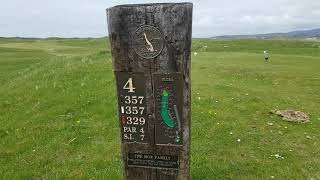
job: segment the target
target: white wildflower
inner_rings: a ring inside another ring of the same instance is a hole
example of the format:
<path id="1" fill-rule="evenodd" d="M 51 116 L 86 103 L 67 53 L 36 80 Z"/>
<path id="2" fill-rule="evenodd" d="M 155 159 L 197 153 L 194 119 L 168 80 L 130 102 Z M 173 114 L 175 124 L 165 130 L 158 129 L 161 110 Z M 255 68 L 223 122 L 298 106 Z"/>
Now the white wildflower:
<path id="1" fill-rule="evenodd" d="M 276 157 L 277 159 L 281 158 L 279 159 L 284 159 L 284 157 L 278 154 L 275 154 L 274 157 Z"/>
<path id="2" fill-rule="evenodd" d="M 267 124 L 270 126 L 273 126 L 273 123 L 268 122 Z"/>

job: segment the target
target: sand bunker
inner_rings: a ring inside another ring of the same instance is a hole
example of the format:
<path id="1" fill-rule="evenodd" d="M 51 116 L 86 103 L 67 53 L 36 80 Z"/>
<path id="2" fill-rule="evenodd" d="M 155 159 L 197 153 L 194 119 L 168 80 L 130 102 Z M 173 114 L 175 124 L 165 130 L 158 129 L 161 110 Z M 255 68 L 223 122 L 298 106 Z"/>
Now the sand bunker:
<path id="1" fill-rule="evenodd" d="M 305 113 L 300 111 L 288 110 L 272 110 L 271 113 L 275 114 L 282 117 L 283 120 L 291 122 L 305 123 L 310 122 L 310 120 L 309 116 Z"/>

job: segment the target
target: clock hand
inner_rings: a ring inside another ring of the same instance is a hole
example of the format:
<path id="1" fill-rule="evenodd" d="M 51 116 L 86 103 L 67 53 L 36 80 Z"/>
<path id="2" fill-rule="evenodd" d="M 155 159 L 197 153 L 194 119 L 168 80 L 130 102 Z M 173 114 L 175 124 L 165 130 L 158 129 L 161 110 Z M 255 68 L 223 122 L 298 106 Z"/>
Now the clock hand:
<path id="1" fill-rule="evenodd" d="M 153 46 L 149 40 L 148 40 L 145 32 L 144 35 L 146 41 L 149 46 L 150 47 L 147 47 L 148 50 L 152 52 L 154 52 L 154 50 Z"/>

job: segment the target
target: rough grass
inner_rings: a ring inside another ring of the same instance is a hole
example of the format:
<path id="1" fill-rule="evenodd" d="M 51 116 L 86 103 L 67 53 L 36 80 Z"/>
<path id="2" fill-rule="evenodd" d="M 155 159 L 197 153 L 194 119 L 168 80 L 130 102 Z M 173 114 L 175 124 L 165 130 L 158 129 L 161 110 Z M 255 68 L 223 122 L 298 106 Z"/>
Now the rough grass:
<path id="1" fill-rule="evenodd" d="M 320 101 L 320 53 L 319 42 L 272 40 L 243 40 L 229 41 L 205 40 L 201 39 L 193 41 L 193 51 L 199 54 L 192 56 L 192 135 L 191 158 L 191 179 L 271 179 L 320 179 L 320 146 L 319 137 L 320 115 L 319 111 Z M 0 39 L 0 174 L 2 179 L 66 179 L 122 179 L 122 163 L 120 157 L 120 143 L 116 112 L 115 88 L 109 44 L 105 39 Z M 294 109 L 306 112 L 311 118 L 311 124 L 295 124 L 283 121 L 278 117 L 269 114 L 270 109 Z M 265 64 L 262 51 L 267 49 L 271 54 L 271 62 Z"/>

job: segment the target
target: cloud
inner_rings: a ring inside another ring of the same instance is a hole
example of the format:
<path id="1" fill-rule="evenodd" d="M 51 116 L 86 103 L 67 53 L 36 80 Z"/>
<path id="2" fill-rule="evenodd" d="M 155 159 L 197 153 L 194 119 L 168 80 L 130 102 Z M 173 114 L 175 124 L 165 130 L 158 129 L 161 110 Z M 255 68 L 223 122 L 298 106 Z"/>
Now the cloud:
<path id="1" fill-rule="evenodd" d="M 271 0 L 267 1 L 261 0 L 244 0 L 240 1 L 232 0 L 194 0 L 193 37 L 209 37 L 217 35 L 234 34 L 248 34 L 257 33 L 284 32 L 294 30 L 320 27 L 320 1 L 314 0 Z M 156 3 L 156 0 L 147 1 L 145 0 L 136 1 L 122 0 L 89 0 L 70 0 L 66 1 L 60 0 L 51 1 L 35 0 L 5 0 L 0 7 L 0 36 L 48 37 L 48 36 L 71 37 L 98 37 L 107 35 L 107 26 L 106 22 L 105 9 L 114 5 L 152 2 Z M 168 2 L 180 2 L 170 0 Z"/>
<path id="2" fill-rule="evenodd" d="M 303 1 L 297 0 L 271 0 L 267 1 L 255 0 L 242 0 L 241 3 L 235 3 L 235 1 L 225 0 L 222 2 L 210 3 L 209 1 L 196 4 L 198 6 L 195 10 L 194 33 L 195 36 L 210 36 L 226 34 L 248 34 L 259 33 L 282 32 L 290 31 L 300 29 L 305 29 L 320 27 L 319 20 L 320 17 L 318 11 L 320 8 L 320 1 L 315 1 L 307 0 Z M 201 7 L 208 7 L 204 4 L 213 4 L 208 8 L 196 11 L 197 9 L 201 9 Z M 207 19 L 204 21 L 200 20 L 203 18 Z"/>

